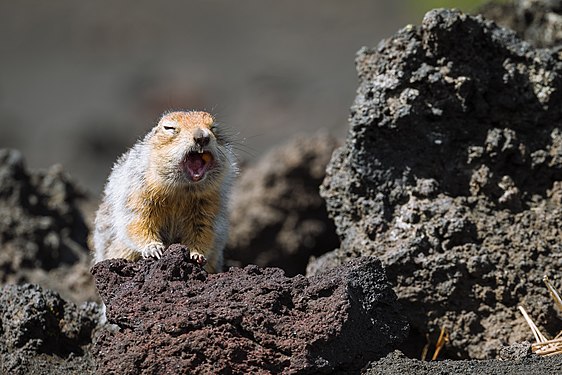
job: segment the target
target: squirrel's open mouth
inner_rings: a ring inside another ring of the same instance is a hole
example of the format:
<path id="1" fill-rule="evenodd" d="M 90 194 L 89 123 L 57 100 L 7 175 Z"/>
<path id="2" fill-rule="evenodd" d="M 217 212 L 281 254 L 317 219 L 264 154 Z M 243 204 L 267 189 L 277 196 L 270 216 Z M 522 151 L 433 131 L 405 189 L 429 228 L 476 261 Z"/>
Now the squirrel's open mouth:
<path id="1" fill-rule="evenodd" d="M 212 166 L 214 162 L 214 158 L 211 152 L 205 151 L 201 153 L 197 152 L 192 152 L 188 153 L 183 161 L 182 165 L 184 169 L 192 181 L 196 182 L 200 180 L 204 177 L 206 173 Z"/>

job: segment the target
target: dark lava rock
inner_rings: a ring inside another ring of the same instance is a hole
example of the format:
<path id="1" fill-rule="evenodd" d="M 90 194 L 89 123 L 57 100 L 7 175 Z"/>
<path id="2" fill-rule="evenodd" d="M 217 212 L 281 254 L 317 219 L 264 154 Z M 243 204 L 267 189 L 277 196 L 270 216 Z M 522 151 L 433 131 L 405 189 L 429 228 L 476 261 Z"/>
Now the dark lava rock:
<path id="1" fill-rule="evenodd" d="M 237 181 L 232 197 L 230 237 L 227 246 L 225 256 L 228 264 L 237 266 L 251 264 L 256 264 L 262 267 L 280 267 L 290 276 L 304 273 L 310 256 L 318 256 L 339 247 L 339 241 L 333 222 L 328 216 L 324 201 L 319 194 L 319 187 L 325 175 L 325 170 L 334 149 L 338 146 L 338 142 L 331 136 L 320 134 L 312 136 L 302 136 L 270 152 L 256 165 L 245 170 Z"/>
<path id="2" fill-rule="evenodd" d="M 537 47 L 546 47 L 562 49 L 562 0 L 514 0 L 507 2 L 491 2 L 484 5 L 478 12 L 487 18 L 492 19 L 502 26 L 516 31 L 517 35 L 528 42 Z"/>
<path id="3" fill-rule="evenodd" d="M 87 243 L 88 230 L 76 201 L 83 197 L 83 193 L 73 184 L 59 166 L 54 166 L 46 172 L 30 172 L 26 170 L 21 153 L 15 150 L 0 149 L 0 284 L 32 282 L 56 290 L 65 297 L 80 301 L 96 298 L 96 292 L 89 271 L 89 257 Z"/>
<path id="4" fill-rule="evenodd" d="M 93 332 L 97 324 L 100 312 L 96 303 L 87 303 L 79 307 L 64 300 L 56 293 L 31 284 L 18 285 L 6 285 L 0 289 L 0 373 L 5 374 L 94 374 L 94 364 L 88 350 Z"/>
<path id="5" fill-rule="evenodd" d="M 98 373 L 138 374 L 143 373 L 215 373 L 220 374 L 289 373 L 330 373 L 336 371 L 358 370 L 370 360 L 380 358 L 405 337 L 407 328 L 395 304 L 395 296 L 387 281 L 379 261 L 373 258 L 362 258 L 322 275 L 309 278 L 300 275 L 293 278 L 286 277 L 280 269 L 252 266 L 231 269 L 224 273 L 207 275 L 199 266 L 190 263 L 188 249 L 179 245 L 171 245 L 160 260 L 143 260 L 133 263 L 122 260 L 109 260 L 96 264 L 92 270 L 102 298 L 106 304 L 108 321 L 119 326 L 120 330 L 102 332 L 94 348 Z"/>
<path id="6" fill-rule="evenodd" d="M 499 354 L 499 358 L 503 360 L 521 360 L 526 358 L 532 356 L 532 346 L 530 342 L 525 341 L 521 343 L 516 343 L 512 345 L 505 347 L 501 349 Z"/>
<path id="7" fill-rule="evenodd" d="M 451 360 L 427 362 L 408 358 L 399 352 L 393 352 L 386 357 L 371 364 L 363 373 L 366 375 L 402 375 L 406 374 L 427 375 L 456 374 L 454 375 L 472 375 L 476 374 L 481 375 L 529 375 L 533 374 L 550 375 L 555 375 L 559 374 L 562 367 L 562 355 L 541 358 L 537 356 L 532 356 L 519 360 L 501 361 L 503 360 L 467 360 L 451 361 Z"/>
<path id="8" fill-rule="evenodd" d="M 523 42 L 513 33 L 479 17 L 468 16 L 457 11 L 437 10 L 428 13 L 420 27 L 408 26 L 374 49 L 362 48 L 356 60 L 360 83 L 350 120 L 350 129 L 345 146 L 335 151 L 321 190 L 342 241 L 341 249 L 311 264 L 310 269 L 324 269 L 357 256 L 376 256 L 380 258 L 400 300 L 408 307 L 407 314 L 412 326 L 409 353 L 418 357 L 427 333 L 436 335 L 443 326 L 451 335 L 443 355 L 450 358 L 494 358 L 501 347 L 531 338 L 531 332 L 517 310 L 521 303 L 546 333 L 556 334 L 562 325 L 542 280 L 543 275 L 558 276 L 562 265 L 562 62 L 559 53 L 546 49 L 538 50 Z"/>

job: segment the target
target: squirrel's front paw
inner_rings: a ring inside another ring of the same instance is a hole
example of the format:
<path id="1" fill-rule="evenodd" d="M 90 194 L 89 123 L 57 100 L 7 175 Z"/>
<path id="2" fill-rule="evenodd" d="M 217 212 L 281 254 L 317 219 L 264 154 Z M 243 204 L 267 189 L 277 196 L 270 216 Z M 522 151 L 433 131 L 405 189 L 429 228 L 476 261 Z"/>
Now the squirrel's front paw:
<path id="1" fill-rule="evenodd" d="M 152 257 L 160 259 L 165 248 L 164 244 L 158 242 L 154 242 L 147 245 L 142 249 L 141 253 L 143 258 L 150 258 Z"/>
<path id="2" fill-rule="evenodd" d="M 190 251 L 190 256 L 191 260 L 197 263 L 198 265 L 203 266 L 207 263 L 207 261 L 206 257 L 198 252 L 192 251 Z"/>

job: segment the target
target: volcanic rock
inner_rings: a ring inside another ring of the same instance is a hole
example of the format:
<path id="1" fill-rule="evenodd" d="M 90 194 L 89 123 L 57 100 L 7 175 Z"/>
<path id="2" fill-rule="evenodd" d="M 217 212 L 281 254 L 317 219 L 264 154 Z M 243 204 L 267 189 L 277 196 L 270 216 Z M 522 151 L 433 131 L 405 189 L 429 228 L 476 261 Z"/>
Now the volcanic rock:
<path id="1" fill-rule="evenodd" d="M 405 337 L 407 328 L 397 308 L 395 295 L 387 282 L 379 261 L 373 258 L 361 258 L 325 274 L 309 278 L 300 275 L 293 278 L 286 277 L 280 269 L 259 267 L 231 268 L 228 272 L 209 275 L 190 261 L 188 249 L 179 245 L 171 245 L 160 260 L 148 259 L 133 263 L 121 259 L 104 261 L 95 265 L 92 270 L 103 300 L 107 306 L 107 320 L 120 328 L 103 332 L 93 349 L 98 372 L 126 374 L 151 373 L 302 373 L 327 373 L 352 370 L 357 371 L 369 361 L 383 356 Z"/>
<path id="2" fill-rule="evenodd" d="M 500 360 L 457 360 L 433 361 L 431 362 L 408 358 L 401 353 L 397 351 L 378 361 L 372 363 L 367 369 L 362 372 L 366 375 L 402 375 L 406 374 L 427 375 L 445 374 L 466 375 L 497 375 L 501 374 L 518 375 L 540 374 L 543 375 L 555 375 L 559 374 L 562 367 L 562 356 L 559 355 L 545 358 L 541 358 L 537 356 L 531 356 L 517 360 L 504 361 Z"/>
<path id="3" fill-rule="evenodd" d="M 0 284 L 32 282 L 60 292 L 64 297 L 79 301 L 97 299 L 96 292 L 89 271 L 90 260 L 86 243 L 88 230 L 76 201 L 85 196 L 63 171 L 60 166 L 55 166 L 45 172 L 29 172 L 26 168 L 21 153 L 15 150 L 0 149 Z"/>
<path id="4" fill-rule="evenodd" d="M 494 20 L 501 26 L 514 30 L 519 37 L 529 42 L 534 46 L 543 48 L 545 47 L 562 49 L 562 0 L 514 0 L 507 2 L 490 2 L 481 7 L 478 12 L 487 18 Z"/>
<path id="5" fill-rule="evenodd" d="M 435 10 L 427 13 L 420 27 L 408 26 L 374 49 L 362 48 L 356 60 L 360 84 L 352 110 L 347 143 L 333 154 L 321 191 L 342 240 L 341 248 L 310 265 L 310 269 L 321 269 L 343 263 L 356 256 L 376 256 L 380 258 L 400 300 L 409 307 L 406 313 L 412 325 L 409 353 L 418 357 L 429 333 L 432 341 L 442 327 L 450 333 L 450 341 L 442 354 L 450 358 L 489 358 L 497 356 L 501 347 L 531 338 L 529 328 L 517 311 L 517 305 L 522 304 L 545 332 L 556 334 L 562 325 L 542 280 L 543 275 L 559 276 L 562 263 L 562 59 L 556 51 L 533 48 L 510 31 L 482 18 L 447 10 Z"/>
<path id="6" fill-rule="evenodd" d="M 225 254 L 228 264 L 239 265 L 255 264 L 262 267 L 280 267 L 290 276 L 304 273 L 310 256 L 318 256 L 339 247 L 339 241 L 332 220 L 328 217 L 324 200 L 320 197 L 319 188 L 325 175 L 326 167 L 338 142 L 332 137 L 325 134 L 318 134 L 311 136 L 301 136 L 284 145 L 272 150 L 255 165 L 245 170 L 236 183 L 232 198 L 230 235 Z"/>
<path id="7" fill-rule="evenodd" d="M 0 373 L 17 375 L 40 374 L 94 374 L 94 364 L 88 349 L 91 342 L 91 338 L 99 317 L 98 305 L 94 303 L 87 303 L 79 307 L 72 303 L 64 300 L 56 293 L 31 284 L 7 285 L 0 289 Z"/>

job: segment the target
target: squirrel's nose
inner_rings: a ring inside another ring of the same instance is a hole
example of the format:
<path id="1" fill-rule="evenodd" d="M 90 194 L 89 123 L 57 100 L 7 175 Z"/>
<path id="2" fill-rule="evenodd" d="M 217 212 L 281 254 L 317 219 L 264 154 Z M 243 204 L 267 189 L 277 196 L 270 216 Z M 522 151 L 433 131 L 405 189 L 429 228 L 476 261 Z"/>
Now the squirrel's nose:
<path id="1" fill-rule="evenodd" d="M 210 141 L 210 137 L 209 132 L 203 129 L 199 128 L 200 129 L 197 129 L 194 135 L 194 140 L 196 144 L 202 147 L 208 145 Z"/>

